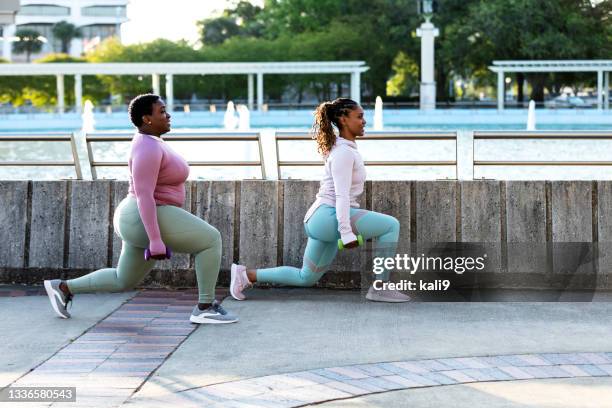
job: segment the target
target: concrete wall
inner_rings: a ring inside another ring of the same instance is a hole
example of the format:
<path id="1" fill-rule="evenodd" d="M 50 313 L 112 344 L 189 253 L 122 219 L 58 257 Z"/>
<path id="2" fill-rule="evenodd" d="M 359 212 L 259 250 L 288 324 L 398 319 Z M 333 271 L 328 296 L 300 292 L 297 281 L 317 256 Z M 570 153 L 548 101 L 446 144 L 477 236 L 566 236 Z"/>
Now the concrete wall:
<path id="1" fill-rule="evenodd" d="M 368 181 L 360 203 L 363 207 L 395 216 L 402 222 L 398 252 L 414 255 L 444 251 L 451 245 L 465 242 L 470 253 L 487 252 L 487 268 L 480 274 L 480 284 L 489 287 L 516 288 L 612 288 L 609 277 L 612 265 L 612 181 Z M 127 192 L 127 183 L 121 181 L 0 181 L 0 282 L 34 283 L 46 278 L 79 276 L 96 269 L 116 265 L 122 243 L 113 232 L 112 220 L 114 211 Z M 253 268 L 286 264 L 300 266 L 306 242 L 302 219 L 318 188 L 317 181 L 195 181 L 187 183 L 187 197 L 184 209 L 208 221 L 222 233 L 223 249 L 221 283 L 227 283 L 227 271 L 234 259 Z M 369 243 L 365 250 L 340 252 L 332 271 L 319 284 L 330 287 L 357 287 L 369 270 Z M 194 286 L 195 280 L 193 256 L 177 254 L 172 260 L 159 263 L 143 285 Z"/>

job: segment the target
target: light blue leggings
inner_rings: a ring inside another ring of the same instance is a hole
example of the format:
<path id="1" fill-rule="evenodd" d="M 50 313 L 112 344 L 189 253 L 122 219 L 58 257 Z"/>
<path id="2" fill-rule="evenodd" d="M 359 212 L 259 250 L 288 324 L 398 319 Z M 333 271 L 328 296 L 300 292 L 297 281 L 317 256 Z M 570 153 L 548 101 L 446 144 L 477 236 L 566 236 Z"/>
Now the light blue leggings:
<path id="1" fill-rule="evenodd" d="M 256 270 L 257 281 L 283 285 L 308 287 L 314 285 L 330 267 L 338 251 L 337 241 L 340 237 L 335 208 L 324 204 L 318 208 L 305 225 L 308 240 L 301 269 L 289 266 L 283 266 Z M 399 221 L 394 217 L 380 213 L 351 207 L 350 214 L 350 221 L 354 233 L 362 235 L 364 239 L 376 238 L 376 256 L 394 257 L 398 241 L 400 228 Z M 376 278 L 384 281 L 388 281 L 390 271 L 386 270 Z"/>

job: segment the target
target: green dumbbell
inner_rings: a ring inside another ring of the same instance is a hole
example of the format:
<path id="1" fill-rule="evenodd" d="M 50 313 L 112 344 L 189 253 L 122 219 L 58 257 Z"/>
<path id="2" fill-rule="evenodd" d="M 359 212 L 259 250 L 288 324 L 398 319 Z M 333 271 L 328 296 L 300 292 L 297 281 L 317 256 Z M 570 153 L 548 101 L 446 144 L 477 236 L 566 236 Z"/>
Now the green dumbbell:
<path id="1" fill-rule="evenodd" d="M 358 246 L 362 246 L 364 244 L 364 240 L 362 235 L 358 235 L 357 238 Z M 344 245 L 341 239 L 338 239 L 338 246 L 339 250 L 341 250 L 345 249 Z"/>

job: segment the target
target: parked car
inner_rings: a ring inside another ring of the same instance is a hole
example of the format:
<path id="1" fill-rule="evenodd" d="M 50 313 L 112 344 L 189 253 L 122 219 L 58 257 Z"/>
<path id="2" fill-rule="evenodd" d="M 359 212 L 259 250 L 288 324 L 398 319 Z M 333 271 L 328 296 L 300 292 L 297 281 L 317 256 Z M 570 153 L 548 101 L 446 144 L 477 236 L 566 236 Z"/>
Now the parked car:
<path id="1" fill-rule="evenodd" d="M 545 107 L 558 108 L 577 108 L 584 107 L 588 106 L 584 99 L 576 96 L 570 96 L 565 94 L 556 97 L 552 99 L 545 102 Z"/>

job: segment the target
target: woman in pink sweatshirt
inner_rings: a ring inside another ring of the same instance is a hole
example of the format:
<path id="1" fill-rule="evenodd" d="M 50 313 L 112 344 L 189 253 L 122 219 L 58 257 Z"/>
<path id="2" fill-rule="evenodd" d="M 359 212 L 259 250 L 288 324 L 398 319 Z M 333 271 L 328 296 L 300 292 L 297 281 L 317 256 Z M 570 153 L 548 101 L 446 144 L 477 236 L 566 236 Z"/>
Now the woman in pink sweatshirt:
<path id="1" fill-rule="evenodd" d="M 243 290 L 255 282 L 263 282 L 295 286 L 313 286 L 330 267 L 337 253 L 339 239 L 344 248 L 353 248 L 358 246 L 358 234 L 364 239 L 376 238 L 376 247 L 383 257 L 394 256 L 398 241 L 400 224 L 395 217 L 375 212 L 359 209 L 358 198 L 363 193 L 366 174 L 363 160 L 357 148 L 356 138 L 364 135 L 365 122 L 363 108 L 352 99 L 340 98 L 333 101 L 320 104 L 315 113 L 314 136 L 318 145 L 318 150 L 325 160 L 325 174 L 315 201 L 305 215 L 304 225 L 308 240 L 301 268 L 288 266 L 260 269 L 248 269 L 242 265 L 232 265 L 230 292 L 236 300 L 245 300 Z M 398 291 L 385 289 L 377 290 L 372 285 L 366 295 L 367 300 L 385 302 L 406 302 L 410 300 L 408 296 Z M 385 281 L 389 279 L 390 270 L 386 270 L 376 279 Z"/>
<path id="2" fill-rule="evenodd" d="M 189 174 L 189 167 L 186 161 L 171 148 L 160 136 L 170 131 L 170 116 L 164 103 L 158 95 L 144 94 L 133 99 L 128 107 L 130 119 L 138 131 L 133 137 L 130 157 L 128 162 L 130 174 L 128 195 L 117 208 L 114 215 L 114 230 L 122 239 L 122 249 L 117 268 L 101 269 L 84 276 L 66 281 L 56 280 L 45 281 L 45 287 L 53 308 L 61 318 L 70 318 L 67 307 L 74 294 L 89 292 L 130 290 L 136 286 L 154 266 L 156 259 L 165 259 L 171 255 L 169 248 L 176 252 L 189 253 L 195 255 L 195 265 L 199 294 L 199 302 L 194 308 L 190 318 L 192 323 L 236 323 L 237 318 L 227 313 L 214 297 L 221 257 L 221 237 L 219 231 L 201 219 L 182 209 L 185 199 L 185 182 Z M 150 256 L 145 259 L 146 248 Z"/>

